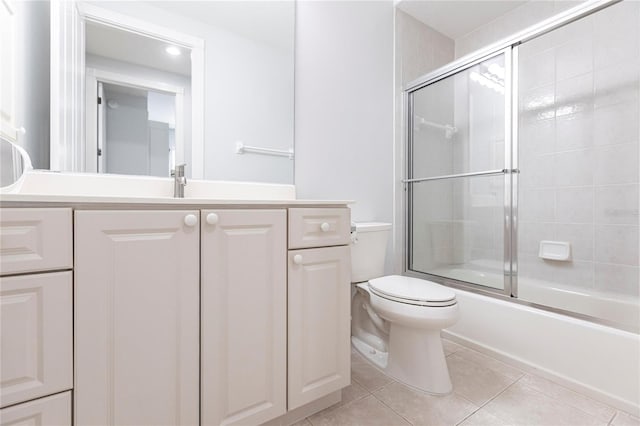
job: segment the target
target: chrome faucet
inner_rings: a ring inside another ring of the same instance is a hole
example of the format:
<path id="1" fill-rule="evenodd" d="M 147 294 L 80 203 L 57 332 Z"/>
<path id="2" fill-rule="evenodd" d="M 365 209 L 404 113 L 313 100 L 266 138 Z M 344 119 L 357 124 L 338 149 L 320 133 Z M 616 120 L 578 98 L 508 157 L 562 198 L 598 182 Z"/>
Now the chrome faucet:
<path id="1" fill-rule="evenodd" d="M 174 177 L 174 198 L 184 198 L 184 188 L 187 184 L 187 180 L 184 173 L 186 164 L 180 164 L 175 166 L 175 169 L 171 171 L 171 176 Z"/>

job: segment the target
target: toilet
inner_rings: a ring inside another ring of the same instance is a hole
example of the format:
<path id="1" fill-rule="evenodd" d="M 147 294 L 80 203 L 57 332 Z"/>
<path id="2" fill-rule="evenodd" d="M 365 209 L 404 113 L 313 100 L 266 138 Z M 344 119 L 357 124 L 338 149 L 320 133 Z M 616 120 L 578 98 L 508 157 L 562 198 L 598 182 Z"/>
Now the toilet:
<path id="1" fill-rule="evenodd" d="M 447 394 L 453 391 L 440 335 L 441 330 L 455 324 L 459 317 L 459 310 L 454 291 L 447 287 L 422 279 L 399 275 L 383 276 L 387 242 L 391 228 L 391 223 L 357 223 L 352 234 L 351 252 L 352 262 L 352 346 L 367 360 L 386 374 L 409 386 L 431 394 Z"/>

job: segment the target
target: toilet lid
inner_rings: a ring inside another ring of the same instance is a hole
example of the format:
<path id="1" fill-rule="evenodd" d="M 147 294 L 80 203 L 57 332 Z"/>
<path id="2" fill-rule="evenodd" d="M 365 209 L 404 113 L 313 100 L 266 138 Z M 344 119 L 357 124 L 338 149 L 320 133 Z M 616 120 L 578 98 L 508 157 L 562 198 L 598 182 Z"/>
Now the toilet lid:
<path id="1" fill-rule="evenodd" d="M 449 306 L 455 303 L 455 292 L 449 288 L 426 280 L 405 276 L 393 275 L 369 280 L 370 289 L 379 296 L 405 303 L 427 306 Z"/>

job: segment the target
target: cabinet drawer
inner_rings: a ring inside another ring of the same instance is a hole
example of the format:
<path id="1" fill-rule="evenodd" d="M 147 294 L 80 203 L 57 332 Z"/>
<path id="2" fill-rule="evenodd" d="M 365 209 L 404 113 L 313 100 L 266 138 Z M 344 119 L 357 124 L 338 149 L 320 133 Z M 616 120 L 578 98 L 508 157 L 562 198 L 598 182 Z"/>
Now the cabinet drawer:
<path id="1" fill-rule="evenodd" d="M 350 244 L 350 210 L 347 208 L 294 208 L 289 210 L 289 249 L 344 245 Z"/>
<path id="2" fill-rule="evenodd" d="M 16 405 L 0 410 L 0 426 L 29 425 L 66 426 L 71 426 L 71 391 L 62 393 Z"/>
<path id="3" fill-rule="evenodd" d="M 0 349 L 0 406 L 4 407 L 13 404 L 70 389 L 72 384 L 72 272 L 67 272 L 27 275 L 0 278 L 0 322 L 1 326 Z"/>
<path id="4" fill-rule="evenodd" d="M 0 210 L 0 275 L 51 270 L 68 269 L 72 267 L 72 209 L 56 208 L 8 208 Z"/>

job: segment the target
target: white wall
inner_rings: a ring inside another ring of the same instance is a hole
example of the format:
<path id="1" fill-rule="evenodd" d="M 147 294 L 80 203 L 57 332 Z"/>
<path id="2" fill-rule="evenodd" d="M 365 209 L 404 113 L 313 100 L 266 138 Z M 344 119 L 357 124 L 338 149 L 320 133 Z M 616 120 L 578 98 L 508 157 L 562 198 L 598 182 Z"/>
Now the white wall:
<path id="1" fill-rule="evenodd" d="M 392 1 L 368 2 L 331 1 L 323 2 L 302 1 L 297 3 L 296 18 L 296 38 L 295 129 L 296 151 L 295 181 L 299 198 L 334 199 L 349 199 L 357 201 L 352 207 L 352 221 L 392 221 L 393 217 L 393 68 L 394 10 Z"/>
<path id="2" fill-rule="evenodd" d="M 26 128 L 26 134 L 18 136 L 20 142 L 30 156 L 34 168 L 49 168 L 50 111 L 49 106 L 50 89 L 49 62 L 50 41 L 49 37 L 50 19 L 50 7 L 48 1 L 18 1 L 12 3 L 15 8 L 16 18 L 16 85 L 14 94 L 16 101 L 16 126 Z"/>

